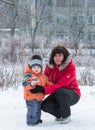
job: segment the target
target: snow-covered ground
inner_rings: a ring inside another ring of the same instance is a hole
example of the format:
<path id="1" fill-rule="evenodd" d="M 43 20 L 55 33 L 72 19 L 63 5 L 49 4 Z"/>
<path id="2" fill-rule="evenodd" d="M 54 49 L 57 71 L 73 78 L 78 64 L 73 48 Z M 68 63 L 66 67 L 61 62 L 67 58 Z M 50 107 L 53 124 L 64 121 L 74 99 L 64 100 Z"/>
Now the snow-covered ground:
<path id="1" fill-rule="evenodd" d="M 35 126 L 32 126 L 32 129 L 29 125 L 28 127 L 25 122 L 26 118 L 26 108 L 25 103 L 23 99 L 23 89 L 21 85 L 17 90 L 14 90 L 11 88 L 6 91 L 0 91 L 0 130 L 38 130 L 59 130 L 95 130 L 95 90 L 95 86 L 91 87 L 92 86 L 80 86 L 82 95 L 80 100 L 76 105 L 71 107 L 72 113 L 71 118 L 71 122 L 68 124 L 61 124 L 58 122 L 57 122 L 54 120 L 55 118 L 49 114 L 42 112 L 42 117 L 43 123 Z"/>

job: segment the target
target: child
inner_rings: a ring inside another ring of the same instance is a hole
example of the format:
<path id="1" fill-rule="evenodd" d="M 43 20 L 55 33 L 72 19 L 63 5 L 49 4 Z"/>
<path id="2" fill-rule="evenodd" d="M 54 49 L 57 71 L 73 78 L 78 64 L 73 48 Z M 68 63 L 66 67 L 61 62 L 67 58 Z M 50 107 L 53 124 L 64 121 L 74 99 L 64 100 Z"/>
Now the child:
<path id="1" fill-rule="evenodd" d="M 25 68 L 24 73 L 24 80 L 22 84 L 24 88 L 24 99 L 26 100 L 27 114 L 26 119 L 27 117 L 26 123 L 27 121 L 27 125 L 31 126 L 32 124 L 32 126 L 37 124 L 42 123 L 41 116 L 41 104 L 43 97 L 44 99 L 44 95 L 43 93 L 39 93 L 33 94 L 31 91 L 31 89 L 35 88 L 37 85 L 40 86 L 51 85 L 52 83 L 48 81 L 47 77 L 42 73 L 42 58 L 38 55 L 33 55 L 31 61 L 31 63 Z"/>

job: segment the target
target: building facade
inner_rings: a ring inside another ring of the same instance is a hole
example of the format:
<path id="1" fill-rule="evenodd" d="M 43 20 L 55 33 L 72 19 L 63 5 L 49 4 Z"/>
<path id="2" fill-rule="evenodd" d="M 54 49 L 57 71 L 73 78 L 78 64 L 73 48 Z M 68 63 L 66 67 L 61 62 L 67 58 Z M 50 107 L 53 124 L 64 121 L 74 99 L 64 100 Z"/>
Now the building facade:
<path id="1" fill-rule="evenodd" d="M 94 45 L 95 43 L 95 0 L 38 0 L 38 10 L 39 10 L 43 9 L 44 14 L 43 16 L 44 20 L 40 24 L 39 30 L 40 28 L 40 32 L 44 33 L 45 35 L 51 38 L 60 38 L 62 39 L 67 38 L 72 42 L 75 44 L 80 43 L 86 43 L 84 44 Z"/>

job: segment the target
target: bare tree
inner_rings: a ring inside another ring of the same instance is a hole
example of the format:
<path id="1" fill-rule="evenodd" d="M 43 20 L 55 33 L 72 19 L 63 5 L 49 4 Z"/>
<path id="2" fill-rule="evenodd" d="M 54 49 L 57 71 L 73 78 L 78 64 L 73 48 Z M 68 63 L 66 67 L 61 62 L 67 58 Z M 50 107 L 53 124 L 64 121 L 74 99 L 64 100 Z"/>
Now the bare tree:
<path id="1" fill-rule="evenodd" d="M 69 18 L 70 26 L 70 36 L 71 42 L 73 42 L 75 50 L 75 54 L 77 54 L 77 50 L 79 46 L 80 41 L 81 43 L 81 38 L 80 40 L 81 35 L 83 35 L 84 30 L 86 26 L 87 21 L 87 17 L 85 17 L 85 14 L 87 10 L 87 8 L 84 8 L 80 7 L 85 5 L 81 5 L 83 4 L 79 2 L 81 1 L 77 1 L 73 3 L 70 1 L 69 2 L 69 16 L 70 20 Z"/>

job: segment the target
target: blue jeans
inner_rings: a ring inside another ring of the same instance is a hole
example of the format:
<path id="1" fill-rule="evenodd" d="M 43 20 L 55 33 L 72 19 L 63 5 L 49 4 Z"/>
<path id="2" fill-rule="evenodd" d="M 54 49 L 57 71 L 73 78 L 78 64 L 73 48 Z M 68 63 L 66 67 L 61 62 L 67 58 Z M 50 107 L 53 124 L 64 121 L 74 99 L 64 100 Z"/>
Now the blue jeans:
<path id="1" fill-rule="evenodd" d="M 41 105 L 42 101 L 32 100 L 26 100 L 27 113 L 26 117 L 26 121 L 28 125 L 32 125 L 35 124 L 40 120 L 41 116 Z"/>

